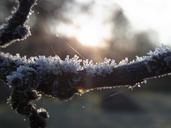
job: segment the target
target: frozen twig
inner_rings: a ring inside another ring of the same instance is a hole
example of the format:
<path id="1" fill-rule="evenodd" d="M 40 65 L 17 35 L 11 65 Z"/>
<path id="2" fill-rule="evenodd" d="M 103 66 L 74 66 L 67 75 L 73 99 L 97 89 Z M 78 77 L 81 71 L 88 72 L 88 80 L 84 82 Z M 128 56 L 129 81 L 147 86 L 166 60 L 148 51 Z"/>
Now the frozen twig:
<path id="1" fill-rule="evenodd" d="M 26 21 L 28 20 L 29 16 L 32 12 L 32 8 L 35 4 L 37 0 L 18 0 L 19 3 L 17 8 L 14 13 L 7 21 L 7 22 L 1 25 L 0 26 L 0 46 L 3 47 L 7 46 L 13 42 L 19 40 L 17 41 L 25 39 L 31 34 L 29 26 L 26 25 Z"/>
<path id="2" fill-rule="evenodd" d="M 3 80 L 7 82 L 9 86 L 16 87 L 20 87 L 24 86 L 29 88 L 33 88 L 44 93 L 60 99 L 66 99 L 70 98 L 73 94 L 78 93 L 80 88 L 88 90 L 105 87 L 111 87 L 124 85 L 128 85 L 133 86 L 138 83 L 140 83 L 147 79 L 154 78 L 166 75 L 171 73 L 171 50 L 166 47 L 160 47 L 162 48 L 157 48 L 154 52 L 150 52 L 147 56 L 141 57 L 137 57 L 137 60 L 120 64 L 115 64 L 114 60 L 106 59 L 101 63 L 95 64 L 91 61 L 85 60 L 80 59 L 76 56 L 72 58 L 66 57 L 66 60 L 62 60 L 58 57 L 60 56 L 48 57 L 41 56 L 37 57 L 33 57 L 26 59 L 26 57 L 20 57 L 19 55 L 13 56 L 9 54 L 5 54 L 1 53 L 0 56 L 0 75 Z"/>
<path id="3" fill-rule="evenodd" d="M 49 57 L 42 56 L 36 57 L 29 57 L 31 58 L 21 57 L 18 53 L 15 57 L 9 54 L 0 53 L 0 79 L 12 88 L 11 102 L 12 108 L 22 115 L 24 115 L 30 119 L 30 124 L 31 128 L 46 128 L 46 120 L 49 116 L 45 109 L 41 108 L 37 108 L 32 102 L 34 100 L 40 99 L 42 94 L 44 94 L 64 100 L 70 99 L 75 93 L 80 95 L 91 90 L 98 89 L 109 89 L 115 87 L 122 87 L 126 86 L 133 87 L 136 85 L 138 85 L 146 80 L 151 78 L 155 78 L 167 75 L 171 73 L 171 50 L 167 47 L 161 47 L 152 52 L 148 53 L 148 55 L 143 57 L 139 57 L 135 60 L 130 62 L 126 59 L 122 61 L 117 65 L 114 60 L 108 59 L 104 59 L 104 62 L 95 64 L 92 61 L 79 59 L 79 57 L 75 56 L 72 58 L 66 57 L 63 61 L 59 56 Z"/>
<path id="4" fill-rule="evenodd" d="M 37 108 L 35 104 L 32 101 L 40 99 L 42 94 L 44 94 L 64 100 L 70 99 L 75 93 L 80 95 L 91 90 L 98 89 L 107 89 L 115 87 L 126 86 L 132 87 L 141 83 L 150 78 L 155 78 L 167 75 L 171 73 L 171 52 L 170 48 L 164 46 L 159 48 L 152 52 L 148 53 L 148 55 L 143 57 L 137 57 L 137 59 L 133 61 L 129 62 L 127 58 L 122 61 L 117 65 L 114 60 L 110 59 L 104 59 L 104 62 L 95 64 L 91 61 L 87 60 L 82 60 L 75 56 L 72 58 L 67 57 L 62 61 L 59 56 L 49 57 L 40 56 L 27 58 L 28 57 L 22 57 L 18 54 L 15 56 L 6 53 L 0 53 L 0 79 L 1 83 L 10 87 L 12 91 L 11 96 L 11 105 L 14 110 L 23 115 L 29 118 L 31 128 L 46 128 L 46 120 L 49 116 L 47 111 L 42 108 Z M 26 22 L 30 14 L 31 14 L 32 8 L 36 3 L 37 0 L 18 0 L 19 4 L 15 12 L 12 16 L 7 22 L 0 26 L 0 46 L 3 47 L 8 45 L 12 42 L 24 39 L 31 34 L 29 28 L 26 24 Z"/>

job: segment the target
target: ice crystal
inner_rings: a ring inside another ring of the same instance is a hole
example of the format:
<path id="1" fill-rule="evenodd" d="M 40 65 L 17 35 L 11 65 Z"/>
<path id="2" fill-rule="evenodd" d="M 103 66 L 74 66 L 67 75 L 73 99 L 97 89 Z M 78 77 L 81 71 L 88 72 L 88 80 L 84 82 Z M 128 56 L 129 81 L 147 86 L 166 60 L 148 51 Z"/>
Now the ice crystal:
<path id="1" fill-rule="evenodd" d="M 157 48 L 153 51 L 148 52 L 147 54 L 150 56 L 156 56 L 170 52 L 170 48 L 168 46 L 164 45 L 160 46 L 162 47 Z"/>
<path id="2" fill-rule="evenodd" d="M 31 79 L 30 81 L 29 76 L 32 76 L 34 72 L 35 74 L 36 70 L 31 67 L 27 66 L 19 66 L 16 71 L 12 72 L 12 74 L 7 76 L 7 80 L 9 85 L 21 86 L 27 84 L 28 86 L 28 83 L 32 84 Z M 34 85 L 29 85 L 32 86 Z"/>
<path id="3" fill-rule="evenodd" d="M 15 64 L 19 65 L 25 63 L 27 63 L 28 62 L 26 58 L 26 56 L 21 57 L 19 54 L 13 55 L 12 55 L 8 53 L 6 53 L 0 52 L 0 58 L 4 58 L 3 61 L 4 59 L 4 64 L 5 62 L 8 66 L 8 62 L 9 63 L 13 61 L 15 62 Z"/>
<path id="4" fill-rule="evenodd" d="M 136 60 L 133 62 L 140 62 L 148 59 L 152 56 L 141 56 L 143 57 L 136 56 Z"/>
<path id="5" fill-rule="evenodd" d="M 127 57 L 126 58 L 120 61 L 118 65 L 119 66 L 121 66 L 129 63 L 129 61 Z"/>
<path id="6" fill-rule="evenodd" d="M 166 66 L 170 67 L 169 66 L 171 65 L 170 56 L 167 55 L 171 54 L 171 53 L 168 47 L 164 46 L 160 47 L 162 48 L 157 48 L 154 52 L 150 52 L 149 51 L 148 56 L 140 57 L 136 57 L 136 60 L 132 61 L 133 62 L 128 62 L 128 57 L 123 60 L 118 64 L 115 63 L 115 60 L 105 58 L 103 62 L 99 63 L 95 63 L 91 60 L 82 60 L 77 56 L 72 57 L 66 56 L 67 57 L 63 60 L 58 56 L 57 55 L 53 57 L 52 56 L 48 57 L 42 56 L 26 58 L 27 57 L 21 57 L 18 53 L 14 56 L 9 54 L 0 53 L 0 58 L 4 58 L 0 65 L 6 65 L 15 64 L 16 66 L 16 70 L 15 70 L 11 73 L 7 75 L 7 80 L 11 85 L 12 81 L 21 80 L 23 83 L 22 79 L 26 79 L 25 75 L 26 76 L 31 75 L 28 73 L 35 73 L 38 77 L 34 80 L 38 79 L 38 81 L 39 81 L 49 76 L 54 76 L 58 77 L 59 75 L 61 76 L 64 74 L 73 74 L 73 76 L 69 78 L 68 79 L 68 83 L 77 83 L 80 79 L 76 74 L 79 72 L 84 70 L 87 75 L 94 76 L 105 76 L 111 73 L 112 73 L 113 70 L 119 66 L 129 65 L 129 64 L 143 61 L 149 73 L 157 72 L 159 70 L 163 70 L 163 68 L 167 68 Z M 166 65 L 161 67 L 160 65 L 164 65 L 162 64 Z M 28 80 L 24 80 L 24 82 L 28 81 L 29 82 Z M 150 63 L 156 63 L 151 65 Z M 58 79 L 56 81 L 58 84 Z"/>
<path id="7" fill-rule="evenodd" d="M 94 64 L 92 60 L 90 61 L 87 60 L 83 61 L 83 69 L 85 69 L 88 74 L 93 76 L 98 75 L 103 75 L 110 74 L 113 70 L 113 69 L 116 65 L 115 60 L 113 60 L 105 58 L 103 62 L 102 63 L 98 63 Z"/>
<path id="8" fill-rule="evenodd" d="M 73 58 L 69 58 L 69 56 L 66 57 L 65 60 L 61 60 L 59 56 L 51 57 L 40 56 L 36 58 L 30 58 L 31 62 L 37 65 L 38 65 L 38 69 L 42 72 L 47 72 L 52 73 L 58 75 L 56 74 L 61 74 L 65 72 L 78 72 L 76 71 L 81 70 L 81 66 L 80 65 L 81 61 L 78 56 L 74 56 Z"/>

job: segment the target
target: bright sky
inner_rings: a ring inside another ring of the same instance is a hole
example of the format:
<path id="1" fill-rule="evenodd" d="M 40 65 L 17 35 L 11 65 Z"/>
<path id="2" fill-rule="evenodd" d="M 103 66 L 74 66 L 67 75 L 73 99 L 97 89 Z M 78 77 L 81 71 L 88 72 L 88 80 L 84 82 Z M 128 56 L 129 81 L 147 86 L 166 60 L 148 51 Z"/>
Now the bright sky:
<path id="1" fill-rule="evenodd" d="M 72 19 L 73 24 L 69 25 L 68 25 L 62 23 L 58 26 L 57 31 L 58 32 L 67 36 L 74 37 L 83 44 L 85 45 L 96 46 L 102 46 L 104 41 L 109 39 L 113 36 L 111 33 L 111 27 L 109 23 L 105 22 L 110 19 L 113 14 L 114 9 L 116 8 L 116 4 L 120 7 L 121 7 L 128 20 L 135 31 L 144 31 L 153 30 L 157 32 L 159 36 L 160 37 L 157 37 L 161 43 L 171 45 L 171 0 L 74 0 L 78 3 L 83 4 L 94 3 L 92 8 L 89 14 L 77 13 L 79 12 L 77 7 L 73 5 L 72 6 L 68 5 L 71 7 L 70 13 L 65 14 Z"/>
<path id="2" fill-rule="evenodd" d="M 115 2 L 119 4 L 124 11 L 125 14 L 129 20 L 132 26 L 139 30 L 146 30 L 151 29 L 156 31 L 159 35 L 160 42 L 165 44 L 169 44 L 171 45 L 171 4 L 171 0 L 115 0 Z"/>

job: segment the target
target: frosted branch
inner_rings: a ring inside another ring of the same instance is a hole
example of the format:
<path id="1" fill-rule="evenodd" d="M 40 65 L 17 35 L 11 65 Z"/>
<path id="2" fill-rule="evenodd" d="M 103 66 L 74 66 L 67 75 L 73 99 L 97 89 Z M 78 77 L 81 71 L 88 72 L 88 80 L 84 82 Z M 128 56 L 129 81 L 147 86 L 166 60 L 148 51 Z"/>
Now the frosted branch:
<path id="1" fill-rule="evenodd" d="M 105 59 L 104 62 L 95 64 L 91 61 L 86 60 L 82 60 L 75 56 L 72 58 L 66 57 L 66 60 L 61 60 L 59 56 L 49 57 L 45 57 L 43 56 L 27 58 L 25 57 L 20 57 L 19 55 L 13 56 L 9 54 L 5 54 L 1 53 L 0 56 L 0 71 L 1 69 L 0 75 L 3 80 L 7 82 L 10 86 L 14 87 L 18 87 L 25 86 L 23 87 L 33 88 L 51 96 L 56 97 L 62 99 L 66 99 L 70 98 L 73 94 L 78 93 L 79 87 L 88 90 L 93 88 L 110 87 L 123 85 L 128 85 L 133 86 L 138 83 L 140 83 L 150 78 L 154 78 L 168 74 L 171 72 L 171 50 L 166 47 L 162 47 L 158 48 L 153 52 L 148 53 L 148 55 L 143 57 L 137 57 L 137 59 L 133 61 L 124 63 L 116 64 L 114 60 L 109 59 Z"/>
<path id="2" fill-rule="evenodd" d="M 98 89 L 109 89 L 115 87 L 126 86 L 133 87 L 138 84 L 143 82 L 148 79 L 155 78 L 167 75 L 171 73 L 171 50 L 166 47 L 161 47 L 152 52 L 149 52 L 147 56 L 141 57 L 136 57 L 136 60 L 129 62 L 127 58 L 123 60 L 117 65 L 114 60 L 110 59 L 104 59 L 104 62 L 94 64 L 93 61 L 79 59 L 79 57 L 75 56 L 72 58 L 66 57 L 63 61 L 59 56 L 49 57 L 44 57 L 44 56 L 25 58 L 27 57 L 20 57 L 19 53 L 15 56 L 8 54 L 0 53 L 0 79 L 8 85 L 13 89 L 11 96 L 11 105 L 14 110 L 23 115 L 29 118 L 31 128 L 46 128 L 46 120 L 49 116 L 45 109 L 41 108 L 37 108 L 32 102 L 33 100 L 37 100 L 41 98 L 41 94 L 44 94 L 64 100 L 71 98 L 75 93 L 80 95 L 91 90 Z"/>
<path id="3" fill-rule="evenodd" d="M 164 47 L 159 48 L 143 57 L 136 57 L 136 60 L 129 62 L 127 58 L 123 60 L 118 64 L 115 63 L 115 60 L 111 59 L 106 59 L 106 57 L 102 63 L 93 63 L 93 61 L 85 60 L 81 60 L 77 55 L 72 58 L 68 56 L 63 60 L 58 56 L 50 57 L 41 56 L 35 57 L 26 58 L 28 57 L 22 57 L 18 54 L 14 56 L 8 54 L 0 53 L 0 82 L 12 88 L 11 98 L 11 102 L 12 109 L 20 114 L 24 115 L 29 118 L 31 128 L 46 128 L 46 120 L 49 116 L 47 111 L 42 108 L 37 108 L 35 104 L 31 101 L 37 100 L 41 98 L 41 94 L 43 94 L 58 98 L 62 100 L 66 100 L 70 98 L 75 94 L 79 94 L 80 95 L 91 90 L 98 89 L 107 89 L 120 86 L 128 86 L 132 87 L 147 80 L 152 78 L 156 78 L 167 75 L 171 73 L 171 51 L 168 47 L 162 46 Z M 30 34 L 30 28 L 26 24 L 30 14 L 32 13 L 32 9 L 35 4 L 37 0 L 18 0 L 18 6 L 16 10 L 10 18 L 4 24 L 0 25 L 0 46 L 3 47 L 8 45 L 15 41 L 20 40 L 27 38 Z"/>
<path id="4" fill-rule="evenodd" d="M 28 20 L 29 16 L 32 12 L 32 8 L 35 4 L 37 0 L 18 0 L 18 6 L 16 10 L 12 16 L 8 19 L 7 23 L 0 25 L 0 46 L 2 46 L 4 47 L 10 44 L 15 41 L 20 40 L 26 39 L 30 34 L 30 30 L 29 26 L 26 25 L 26 21 Z"/>

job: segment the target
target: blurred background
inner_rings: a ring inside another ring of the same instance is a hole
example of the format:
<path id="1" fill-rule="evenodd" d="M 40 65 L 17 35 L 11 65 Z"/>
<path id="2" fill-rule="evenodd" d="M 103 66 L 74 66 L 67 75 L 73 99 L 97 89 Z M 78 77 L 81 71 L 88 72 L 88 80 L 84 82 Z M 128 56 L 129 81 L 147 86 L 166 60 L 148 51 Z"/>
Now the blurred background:
<path id="1" fill-rule="evenodd" d="M 169 13 L 171 10 L 171 2 L 168 0 L 139 0 L 141 1 L 131 0 L 127 1 L 123 0 L 43 0 L 39 0 L 37 5 L 34 9 L 34 13 L 32 14 L 28 23 L 31 27 L 32 35 L 26 40 L 14 44 L 0 51 L 12 53 L 13 54 L 20 53 L 21 55 L 32 56 L 42 55 L 49 56 L 59 55 L 62 59 L 67 55 L 74 56 L 75 54 L 84 59 L 90 59 L 96 62 L 101 62 L 105 57 L 115 59 L 117 63 L 126 57 L 127 57 L 131 60 L 138 56 L 146 55 L 147 52 L 163 44 L 170 46 L 171 44 L 171 17 Z M 150 80 L 140 88 L 128 89 L 115 89 L 96 92 L 98 91 L 91 92 L 80 97 L 76 95 L 72 100 L 66 101 L 60 101 L 57 99 L 50 99 L 46 97 L 39 101 L 38 102 L 38 106 L 42 106 L 48 109 L 51 117 L 48 121 L 48 128 L 54 128 L 58 127 L 63 128 L 73 128 L 77 127 L 82 128 L 138 128 L 171 128 L 171 104 L 170 100 L 171 96 L 170 76 L 163 78 L 154 80 Z M 6 100 L 10 93 L 5 85 L 1 83 L 0 90 L 0 128 L 28 128 L 28 121 L 21 116 L 12 111 Z M 16 5 L 15 0 L 0 0 L 0 24 L 2 24 L 9 16 Z"/>

